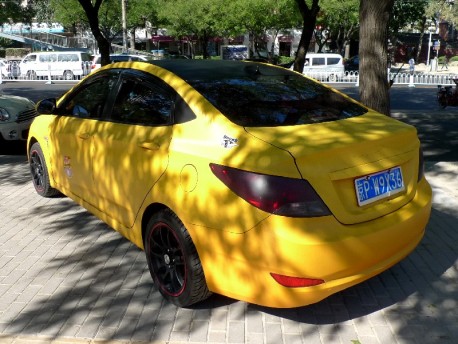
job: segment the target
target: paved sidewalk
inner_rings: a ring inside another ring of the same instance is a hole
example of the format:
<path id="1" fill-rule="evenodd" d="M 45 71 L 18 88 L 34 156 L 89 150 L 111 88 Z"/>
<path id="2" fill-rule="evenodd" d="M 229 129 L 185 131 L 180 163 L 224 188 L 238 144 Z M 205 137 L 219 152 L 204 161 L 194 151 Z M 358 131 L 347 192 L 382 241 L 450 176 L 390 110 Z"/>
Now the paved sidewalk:
<path id="1" fill-rule="evenodd" d="M 427 163 L 426 174 L 434 189 L 434 203 L 432 215 L 424 240 L 412 254 L 391 269 L 362 284 L 339 293 L 315 305 L 287 310 L 265 308 L 217 296 L 193 308 L 179 309 L 165 302 L 153 288 L 143 253 L 114 231 L 67 198 L 44 199 L 38 196 L 33 188 L 24 156 L 2 156 L 0 161 L 0 343 L 158 343 L 321 343 L 363 344 L 424 343 L 458 343 L 458 163 Z"/>
<path id="2" fill-rule="evenodd" d="M 434 69 L 424 63 L 416 64 L 414 70 L 416 73 L 435 74 L 441 74 L 445 75 L 450 74 L 458 74 L 458 62 L 455 61 L 448 64 L 448 67 L 443 68 L 443 64 L 440 64 Z M 398 71 L 401 73 L 410 73 L 410 68 L 408 63 L 397 63 L 391 66 L 392 73 Z"/>

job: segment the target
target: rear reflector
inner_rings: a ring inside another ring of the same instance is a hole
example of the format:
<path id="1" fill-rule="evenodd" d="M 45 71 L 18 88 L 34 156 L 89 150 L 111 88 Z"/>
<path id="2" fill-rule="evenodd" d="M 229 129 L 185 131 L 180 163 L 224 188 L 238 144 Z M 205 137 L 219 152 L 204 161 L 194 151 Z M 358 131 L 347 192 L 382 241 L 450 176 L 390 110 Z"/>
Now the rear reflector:
<path id="1" fill-rule="evenodd" d="M 272 273 L 270 273 L 276 282 L 285 287 L 296 288 L 305 287 L 309 287 L 319 285 L 326 282 L 324 280 L 318 279 L 305 278 L 288 276 Z"/>

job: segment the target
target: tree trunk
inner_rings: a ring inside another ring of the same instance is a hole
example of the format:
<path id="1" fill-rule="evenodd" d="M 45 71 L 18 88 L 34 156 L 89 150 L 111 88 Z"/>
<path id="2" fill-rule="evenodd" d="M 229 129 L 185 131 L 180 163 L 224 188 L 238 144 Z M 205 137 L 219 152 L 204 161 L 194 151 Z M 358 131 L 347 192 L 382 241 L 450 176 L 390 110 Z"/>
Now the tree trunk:
<path id="1" fill-rule="evenodd" d="M 203 53 L 203 59 L 208 59 L 209 57 L 207 49 L 208 47 L 209 37 L 206 31 L 204 31 L 202 37 L 201 36 L 201 41 Z"/>
<path id="2" fill-rule="evenodd" d="M 106 65 L 110 63 L 110 56 L 109 58 L 111 44 L 102 33 L 99 27 L 98 12 L 103 0 L 96 0 L 94 6 L 90 0 L 78 0 L 85 12 L 87 16 L 91 30 L 97 42 L 101 56 L 101 64 L 102 66 Z"/>
<path id="3" fill-rule="evenodd" d="M 420 36 L 417 46 L 416 56 L 415 57 L 415 61 L 420 62 L 420 58 L 421 50 L 423 45 L 423 41 L 426 23 L 426 21 L 427 19 L 425 15 L 422 19 L 420 26 L 421 33 Z M 429 45 L 429 41 L 428 44 L 428 49 L 430 48 Z"/>
<path id="4" fill-rule="evenodd" d="M 310 9 L 304 0 L 294 0 L 298 6 L 303 21 L 303 25 L 302 32 L 298 48 L 295 59 L 294 66 L 294 70 L 298 72 L 302 73 L 304 68 L 305 58 L 312 36 L 314 32 L 316 22 L 316 18 L 320 9 L 318 5 L 319 0 L 313 0 L 312 5 Z"/>
<path id="5" fill-rule="evenodd" d="M 359 46 L 360 66 L 359 70 L 360 74 L 360 98 L 363 104 L 379 112 L 389 116 L 390 114 L 390 106 L 389 85 L 387 73 L 388 64 L 387 57 L 388 23 L 389 19 L 395 0 L 361 0 L 359 16 L 360 22 L 360 41 Z"/>

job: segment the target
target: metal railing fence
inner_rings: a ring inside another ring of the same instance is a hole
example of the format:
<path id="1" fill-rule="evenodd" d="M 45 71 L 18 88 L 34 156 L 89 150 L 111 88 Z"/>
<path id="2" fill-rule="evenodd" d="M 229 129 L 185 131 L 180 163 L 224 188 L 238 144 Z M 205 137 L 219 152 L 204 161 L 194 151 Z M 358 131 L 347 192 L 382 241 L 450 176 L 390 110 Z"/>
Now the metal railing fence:
<path id="1" fill-rule="evenodd" d="M 427 73 L 415 73 L 413 76 L 409 73 L 390 73 L 388 80 L 393 80 L 393 85 L 406 85 L 410 86 L 421 85 L 455 85 L 454 78 L 458 78 L 458 74 L 448 73 L 449 74 Z M 359 86 L 359 73 L 351 71 L 352 72 L 345 72 L 343 76 L 333 75 L 331 78 L 328 73 L 315 73 L 307 75 L 321 82 L 333 84 L 333 83 L 344 84 L 354 84 L 355 86 Z"/>
<path id="2" fill-rule="evenodd" d="M 70 81 L 78 81 L 90 73 L 90 64 L 83 65 L 84 74 L 79 76 L 75 75 L 72 80 L 65 79 L 65 75 L 53 75 L 49 74 L 44 76 L 22 75 L 20 72 L 18 63 L 15 61 L 11 62 L 6 61 L 6 70 L 0 63 L 0 83 L 7 82 L 35 81 L 39 82 Z M 410 86 L 421 85 L 455 85 L 454 78 L 458 78 L 458 74 L 415 73 L 413 76 L 409 73 L 390 73 L 389 80 L 393 79 L 393 85 L 406 85 Z M 329 84 L 352 84 L 359 87 L 359 72 L 346 72 L 342 75 L 334 75 L 330 77 L 329 73 L 314 73 L 309 76 L 321 82 Z"/>

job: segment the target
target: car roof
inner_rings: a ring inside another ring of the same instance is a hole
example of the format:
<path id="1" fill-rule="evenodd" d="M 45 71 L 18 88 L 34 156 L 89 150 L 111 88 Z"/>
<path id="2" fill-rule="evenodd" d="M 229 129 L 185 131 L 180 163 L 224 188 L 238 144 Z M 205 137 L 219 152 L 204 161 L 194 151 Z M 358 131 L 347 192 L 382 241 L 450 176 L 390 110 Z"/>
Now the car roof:
<path id="1" fill-rule="evenodd" d="M 268 72 L 269 75 L 292 75 L 293 72 L 283 68 L 261 63 L 240 61 L 222 60 L 192 60 L 180 59 L 176 60 L 173 59 L 169 60 L 153 60 L 148 62 L 170 71 L 186 81 L 204 80 L 210 80 L 233 79 L 251 77 Z"/>

